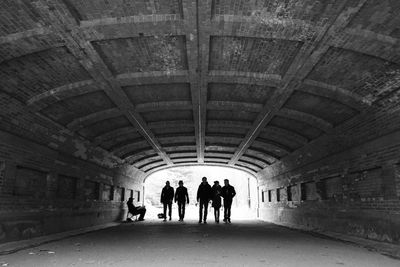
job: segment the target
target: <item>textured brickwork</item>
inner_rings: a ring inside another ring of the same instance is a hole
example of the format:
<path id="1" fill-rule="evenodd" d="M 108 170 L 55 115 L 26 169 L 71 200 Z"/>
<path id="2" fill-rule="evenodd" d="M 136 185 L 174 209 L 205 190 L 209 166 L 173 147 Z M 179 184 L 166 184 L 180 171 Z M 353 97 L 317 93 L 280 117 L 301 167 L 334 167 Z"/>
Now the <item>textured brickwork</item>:
<path id="1" fill-rule="evenodd" d="M 143 85 L 127 87 L 124 87 L 124 90 L 129 97 L 133 104 L 136 105 L 147 103 L 151 103 L 173 101 L 191 101 L 190 88 L 190 84 L 178 83 L 169 83 L 165 84 L 159 84 Z"/>
<path id="2" fill-rule="evenodd" d="M 185 38 L 182 36 L 173 36 L 169 37 L 159 36 L 153 37 L 144 37 L 123 39 L 100 41 L 94 43 L 95 47 L 102 57 L 107 65 L 114 74 L 128 73 L 133 72 L 162 71 L 174 71 L 187 69 L 187 63 L 186 54 L 184 53 L 185 43 Z"/>
<path id="3" fill-rule="evenodd" d="M 349 150 L 329 156 L 321 160 L 316 161 L 266 180 L 261 190 L 273 190 L 284 185 L 297 188 L 301 187 L 300 198 L 293 197 L 293 202 L 272 202 L 262 208 L 263 218 L 287 225 L 308 229 L 321 229 L 347 233 L 373 239 L 398 243 L 400 239 L 400 233 L 395 229 L 398 229 L 398 219 L 400 215 L 400 202 L 399 193 L 390 189 L 398 188 L 398 178 L 396 174 L 400 143 L 398 139 L 398 132 L 353 148 Z M 284 209 L 283 216 L 277 217 L 276 209 Z M 383 212 L 390 217 L 382 217 Z"/>
<path id="4" fill-rule="evenodd" d="M 313 21 L 317 21 L 324 17 L 325 13 L 332 13 L 339 7 L 338 1 L 333 0 L 316 2 L 312 0 L 301 1 L 301 0 L 278 1 L 272 0 L 253 1 L 239 0 L 235 1 L 223 0 L 212 0 L 212 15 L 231 15 L 252 16 L 256 15 L 267 14 L 272 17 L 297 19 Z"/>
<path id="5" fill-rule="evenodd" d="M 3 90 L 14 93 L 18 98 L 25 101 L 35 95 L 57 87 L 66 84 L 79 81 L 86 80 L 90 78 L 86 71 L 80 66 L 78 61 L 64 48 L 55 48 L 35 53 L 0 63 L 0 72 L 2 76 L 2 86 Z M 18 73 L 18 79 L 15 79 L 15 73 Z M 24 62 L 30 62 L 27 64 Z"/>
<path id="6" fill-rule="evenodd" d="M 366 4 L 356 17 L 351 22 L 350 26 L 356 28 L 360 28 L 365 29 L 382 34 L 399 38 L 399 28 L 398 26 L 400 22 L 399 18 L 395 15 L 400 11 L 400 5 L 398 1 L 392 0 L 383 2 L 378 0 L 373 0 L 366 3 Z"/>
<path id="7" fill-rule="evenodd" d="M 1 19 L 1 25 L 2 25 L 0 33 L 1 36 L 14 33 L 23 31 L 37 27 L 42 26 L 38 14 L 34 11 L 30 5 L 23 2 L 16 2 L 11 0 L 1 1 L 1 8 L 2 12 Z"/>
<path id="8" fill-rule="evenodd" d="M 334 125 L 337 125 L 341 123 L 358 114 L 358 112 L 351 107 L 342 104 L 338 102 L 333 101 L 327 98 L 319 97 L 315 95 L 299 92 L 295 92 L 288 100 L 284 107 L 293 110 L 295 110 L 317 116 L 321 118 Z"/>
<path id="9" fill-rule="evenodd" d="M 123 212 L 125 207 L 120 196 L 117 200 L 100 198 L 100 190 L 105 185 L 118 186 L 121 197 L 123 189 L 141 190 L 140 180 L 143 174 L 130 170 L 111 170 L 60 153 L 45 147 L 17 138 L 13 138 L 18 142 L 13 143 L 6 139 L 7 134 L 2 133 L 2 140 L 0 144 L 1 179 L 0 206 L 0 224 L 6 234 L 1 236 L 0 242 L 29 238 L 46 234 L 82 227 L 109 222 L 120 218 L 121 209 Z M 68 213 L 68 218 L 61 214 Z M 135 179 L 128 178 L 128 175 Z"/>
<path id="10" fill-rule="evenodd" d="M 75 199 L 75 198 L 77 194 L 77 182 L 78 178 L 64 175 L 59 175 L 57 181 L 57 197 L 61 198 L 62 199 Z"/>
<path id="11" fill-rule="evenodd" d="M 115 106 L 105 94 L 101 91 L 97 91 L 95 92 L 87 93 L 82 95 L 69 98 L 63 100 L 50 105 L 41 111 L 43 115 L 47 115 L 52 119 L 65 126 L 76 118 L 80 118 L 101 111 L 105 109 L 113 108 Z M 84 100 L 88 105 L 82 106 L 80 101 Z"/>
<path id="12" fill-rule="evenodd" d="M 241 84 L 230 84 L 210 83 L 208 90 L 208 101 L 225 101 L 240 102 L 251 103 L 264 104 L 268 99 L 273 92 L 275 88 L 268 87 L 264 86 L 255 85 Z"/>
<path id="13" fill-rule="evenodd" d="M 296 120 L 291 119 L 289 118 L 285 118 L 281 116 L 276 116 L 269 124 L 269 126 L 273 126 L 291 131 L 302 136 L 307 139 L 311 140 L 316 138 L 320 136 L 322 133 L 322 131 L 310 124 Z"/>
<path id="14" fill-rule="evenodd" d="M 7 41 L 0 42 L 0 57 L 2 62 L 6 61 L 26 55 L 47 50 L 56 47 L 61 47 L 65 46 L 65 42 L 58 36 L 54 33 L 52 33 L 45 28 L 41 28 L 37 30 L 37 33 L 31 35 L 28 31 L 25 36 L 14 38 L 11 36 L 10 38 L 4 37 Z"/>
<path id="15" fill-rule="evenodd" d="M 124 117 L 122 116 L 121 116 L 109 119 L 98 122 L 86 128 L 79 131 L 80 134 L 90 139 L 98 136 L 104 133 L 106 133 L 112 130 L 113 129 L 119 128 L 126 127 L 131 125 L 129 121 Z"/>
<path id="16" fill-rule="evenodd" d="M 245 38 L 223 37 L 212 37 L 210 46 L 210 70 L 247 71 L 283 75 L 286 71 L 295 56 L 302 45 L 302 43 L 293 41 L 283 40 L 276 40 Z"/>
<path id="17" fill-rule="evenodd" d="M 123 1 L 125 0 L 112 1 L 100 0 L 102 1 L 92 0 L 64 0 L 69 1 L 71 5 L 78 11 L 82 20 L 90 20 L 111 17 L 122 17 L 138 15 L 167 14 L 177 14 L 181 16 L 183 15 L 181 0 L 157 0 L 153 1 L 143 0 L 139 0 Z"/>
<path id="18" fill-rule="evenodd" d="M 5 161 L 1 160 L 3 161 L 0 161 L 0 190 L 1 190 L 4 184 L 5 176 Z"/>
<path id="19" fill-rule="evenodd" d="M 383 91 L 391 91 L 397 88 L 398 86 L 400 74 L 400 65 L 371 56 L 347 50 L 335 48 L 330 48 L 323 57 L 322 59 L 315 67 L 308 77 L 308 78 L 338 86 L 345 89 L 358 94 L 367 98 Z"/>

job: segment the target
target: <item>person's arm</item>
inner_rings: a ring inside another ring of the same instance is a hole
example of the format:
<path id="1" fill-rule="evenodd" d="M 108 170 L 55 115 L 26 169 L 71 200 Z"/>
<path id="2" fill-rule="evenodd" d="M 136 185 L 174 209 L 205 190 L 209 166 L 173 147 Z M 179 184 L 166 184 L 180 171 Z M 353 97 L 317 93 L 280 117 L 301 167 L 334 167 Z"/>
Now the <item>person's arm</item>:
<path id="1" fill-rule="evenodd" d="M 198 203 L 199 201 L 200 187 L 199 185 L 197 192 L 197 196 L 196 199 Z"/>
<path id="2" fill-rule="evenodd" d="M 137 211 L 139 207 L 136 207 L 133 203 L 132 205 L 132 209 L 135 211 Z"/>
<path id="3" fill-rule="evenodd" d="M 232 199 L 236 194 L 236 192 L 234 187 L 232 185 Z"/>
<path id="4" fill-rule="evenodd" d="M 160 202 L 163 203 L 164 189 L 162 189 L 161 195 Z"/>
<path id="5" fill-rule="evenodd" d="M 221 189 L 221 197 L 225 199 L 226 195 L 225 194 L 225 190 L 223 186 Z"/>
<path id="6" fill-rule="evenodd" d="M 187 188 L 185 191 L 185 195 L 187 200 L 187 204 L 189 204 L 189 198 Z"/>

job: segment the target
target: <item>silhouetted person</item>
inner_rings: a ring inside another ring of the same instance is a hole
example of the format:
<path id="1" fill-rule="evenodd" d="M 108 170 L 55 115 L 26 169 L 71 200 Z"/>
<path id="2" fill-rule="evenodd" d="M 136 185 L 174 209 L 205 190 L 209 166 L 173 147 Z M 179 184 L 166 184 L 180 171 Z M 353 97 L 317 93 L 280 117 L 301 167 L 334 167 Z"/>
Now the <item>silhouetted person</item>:
<path id="1" fill-rule="evenodd" d="M 169 210 L 168 214 L 169 216 L 169 220 L 171 220 L 172 210 L 172 203 L 174 196 L 174 190 L 170 185 L 169 181 L 167 181 L 165 186 L 162 190 L 161 195 L 161 202 L 163 205 L 163 209 L 164 221 L 166 221 L 166 216 L 167 206 Z"/>
<path id="2" fill-rule="evenodd" d="M 206 224 L 208 209 L 208 202 L 211 200 L 212 196 L 212 191 L 211 187 L 208 183 L 206 177 L 202 177 L 202 182 L 199 186 L 197 193 L 197 200 L 200 204 L 199 209 L 199 223 L 203 222 L 201 221 L 203 220 L 205 224 Z M 204 218 L 203 215 L 203 208 L 204 210 Z"/>
<path id="3" fill-rule="evenodd" d="M 214 208 L 214 212 L 215 222 L 218 223 L 219 223 L 220 212 L 221 204 L 221 199 L 222 189 L 220 185 L 219 186 L 219 181 L 215 181 L 213 186 L 212 187 L 212 207 Z"/>
<path id="4" fill-rule="evenodd" d="M 146 211 L 146 208 L 144 206 L 140 206 L 136 207 L 133 203 L 133 199 L 134 198 L 130 197 L 127 202 L 128 210 L 128 216 L 129 214 L 129 213 L 133 215 L 131 216 L 140 215 L 138 220 L 143 222 Z M 128 219 L 130 219 L 129 216 Z"/>
<path id="5" fill-rule="evenodd" d="M 230 218 L 231 214 L 231 207 L 233 198 L 236 194 L 234 187 L 229 184 L 229 180 L 225 178 L 224 183 L 225 184 L 222 188 L 222 197 L 224 198 L 223 202 L 224 206 L 224 220 L 222 220 L 226 223 L 230 223 L 231 222 Z"/>
<path id="6" fill-rule="evenodd" d="M 175 195 L 175 199 L 174 197 L 175 203 L 178 202 L 178 207 L 179 221 L 183 221 L 185 214 L 185 207 L 186 203 L 189 204 L 189 198 L 187 188 L 183 186 L 183 181 L 180 181 L 178 182 L 179 186 L 176 190 Z"/>

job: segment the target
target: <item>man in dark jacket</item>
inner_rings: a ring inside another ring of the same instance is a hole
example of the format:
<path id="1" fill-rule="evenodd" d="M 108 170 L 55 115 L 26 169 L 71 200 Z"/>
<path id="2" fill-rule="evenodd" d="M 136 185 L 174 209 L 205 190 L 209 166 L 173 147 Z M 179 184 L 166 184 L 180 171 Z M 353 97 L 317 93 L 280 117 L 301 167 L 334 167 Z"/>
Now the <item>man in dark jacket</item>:
<path id="1" fill-rule="evenodd" d="M 222 187 L 222 193 L 224 208 L 224 220 L 222 220 L 226 223 L 231 223 L 230 217 L 231 215 L 231 207 L 233 198 L 236 194 L 234 187 L 229 184 L 229 180 L 225 178 L 224 183 L 224 187 Z"/>
<path id="2" fill-rule="evenodd" d="M 199 186 L 197 193 L 197 201 L 200 202 L 199 211 L 199 223 L 201 223 L 203 218 L 204 223 L 206 224 L 208 209 L 208 204 L 209 202 L 212 198 L 212 191 L 211 187 L 208 183 L 206 177 L 202 177 L 202 182 Z M 203 208 L 204 210 L 204 218 L 203 215 Z"/>
<path id="3" fill-rule="evenodd" d="M 168 216 L 169 214 L 169 220 L 171 220 L 172 210 L 172 203 L 174 196 L 174 189 L 170 186 L 170 182 L 168 181 L 167 181 L 165 186 L 162 190 L 161 195 L 161 200 L 160 200 L 163 205 L 163 209 L 164 221 L 166 221 L 166 216 L 167 206 L 169 210 Z"/>
<path id="4" fill-rule="evenodd" d="M 176 190 L 175 195 L 175 199 L 174 197 L 175 203 L 178 202 L 178 207 L 179 221 L 183 221 L 185 214 L 185 205 L 186 203 L 189 204 L 189 200 L 187 188 L 183 186 L 183 181 L 181 180 L 178 182 L 179 186 Z"/>

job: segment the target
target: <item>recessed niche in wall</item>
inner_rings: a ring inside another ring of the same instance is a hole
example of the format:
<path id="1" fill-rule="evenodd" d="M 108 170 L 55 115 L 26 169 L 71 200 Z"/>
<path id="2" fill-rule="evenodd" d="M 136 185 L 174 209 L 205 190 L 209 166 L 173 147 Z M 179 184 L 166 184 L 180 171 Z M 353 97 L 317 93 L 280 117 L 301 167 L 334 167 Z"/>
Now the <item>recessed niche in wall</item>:
<path id="1" fill-rule="evenodd" d="M 77 187 L 77 178 L 75 177 L 67 176 L 63 175 L 59 175 L 58 177 L 57 184 L 57 198 L 64 199 L 75 199 L 76 195 Z"/>

